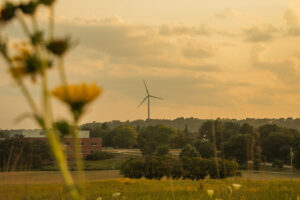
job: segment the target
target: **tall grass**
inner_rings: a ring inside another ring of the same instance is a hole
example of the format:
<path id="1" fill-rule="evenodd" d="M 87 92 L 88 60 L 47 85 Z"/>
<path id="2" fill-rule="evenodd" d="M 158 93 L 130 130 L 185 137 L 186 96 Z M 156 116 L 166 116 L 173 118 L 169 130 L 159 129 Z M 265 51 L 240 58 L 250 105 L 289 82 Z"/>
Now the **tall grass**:
<path id="1" fill-rule="evenodd" d="M 206 200 L 210 199 L 207 193 L 208 189 L 214 190 L 213 199 L 218 198 L 225 200 L 230 199 L 227 190 L 228 186 L 232 187 L 232 199 L 255 200 L 296 200 L 298 195 L 300 197 L 300 180 L 295 181 L 283 180 L 251 180 L 237 179 L 213 180 L 209 179 L 201 181 L 183 180 L 172 180 L 164 179 L 159 181 L 157 180 L 135 180 L 123 178 L 117 179 L 104 180 L 87 183 L 85 186 L 86 199 L 91 200 L 96 200 L 99 196 L 104 200 L 117 199 L 140 200 L 140 199 L 147 200 L 175 200 Z M 53 199 L 70 199 L 64 187 L 58 184 L 41 184 L 39 185 L 2 185 L 0 191 L 0 199 Z M 238 183 L 243 186 L 238 190 L 235 190 L 232 186 L 233 183 Z M 120 197 L 116 198 L 111 197 L 115 193 L 121 193 Z"/>

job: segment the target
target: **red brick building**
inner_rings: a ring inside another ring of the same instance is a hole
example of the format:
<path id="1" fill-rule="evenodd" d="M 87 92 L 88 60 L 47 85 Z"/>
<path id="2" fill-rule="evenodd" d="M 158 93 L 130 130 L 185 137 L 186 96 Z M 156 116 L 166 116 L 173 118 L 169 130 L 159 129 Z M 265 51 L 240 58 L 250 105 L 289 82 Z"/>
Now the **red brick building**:
<path id="1" fill-rule="evenodd" d="M 101 151 L 102 149 L 102 139 L 100 138 L 90 138 L 89 135 L 89 131 L 79 131 L 80 142 L 81 148 L 81 154 L 84 159 L 87 155 L 88 155 L 96 151 Z M 16 135 L 23 135 L 25 140 L 26 139 L 30 141 L 43 141 L 48 142 L 48 141 L 43 131 L 44 130 L 23 130 L 13 134 Z M 73 140 L 73 139 L 69 137 L 63 139 L 64 149 L 67 155 L 69 160 L 73 160 L 74 145 Z"/>
<path id="2" fill-rule="evenodd" d="M 96 151 L 101 151 L 102 149 L 102 139 L 100 138 L 80 138 L 81 142 L 80 141 L 81 149 L 81 153 L 83 158 L 84 158 L 88 155 Z M 68 160 L 73 160 L 74 145 L 73 140 L 72 138 L 64 138 L 63 142 L 65 150 L 65 154 L 66 152 L 68 156 Z M 25 139 L 29 140 L 30 141 L 43 141 L 48 142 L 47 138 L 38 138 L 26 137 Z"/>

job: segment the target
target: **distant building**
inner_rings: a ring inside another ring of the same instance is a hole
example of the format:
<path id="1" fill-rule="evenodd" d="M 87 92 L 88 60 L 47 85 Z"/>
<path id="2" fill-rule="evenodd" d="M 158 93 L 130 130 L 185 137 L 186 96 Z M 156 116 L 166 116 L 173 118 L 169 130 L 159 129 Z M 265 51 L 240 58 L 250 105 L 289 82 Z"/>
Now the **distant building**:
<path id="1" fill-rule="evenodd" d="M 102 149 L 102 138 L 90 138 L 90 134 L 88 130 L 81 130 L 80 129 L 79 134 L 81 149 L 81 153 L 84 159 L 87 155 L 88 155 L 96 151 L 101 151 Z M 35 129 L 33 130 L 14 130 L 10 131 L 10 136 L 13 137 L 17 135 L 21 135 L 26 139 L 30 141 L 43 141 L 47 142 L 47 140 L 44 130 Z M 73 160 L 74 157 L 72 153 L 73 153 L 74 147 L 73 140 L 71 136 L 67 136 L 63 139 L 63 143 L 65 148 L 65 152 L 67 153 L 68 157 L 69 160 Z"/>

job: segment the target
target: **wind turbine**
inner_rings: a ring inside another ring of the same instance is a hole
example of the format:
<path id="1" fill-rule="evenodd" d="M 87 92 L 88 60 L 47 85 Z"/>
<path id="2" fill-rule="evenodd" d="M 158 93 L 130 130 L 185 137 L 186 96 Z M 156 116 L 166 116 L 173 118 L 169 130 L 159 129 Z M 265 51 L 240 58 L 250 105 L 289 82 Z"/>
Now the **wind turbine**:
<path id="1" fill-rule="evenodd" d="M 140 107 L 147 99 L 148 101 L 148 119 L 150 119 L 150 98 L 154 98 L 158 99 L 163 100 L 163 98 L 157 97 L 149 94 L 149 90 L 148 89 L 145 81 L 143 79 L 144 84 L 147 94 L 147 95 L 143 100 L 137 107 Z"/>

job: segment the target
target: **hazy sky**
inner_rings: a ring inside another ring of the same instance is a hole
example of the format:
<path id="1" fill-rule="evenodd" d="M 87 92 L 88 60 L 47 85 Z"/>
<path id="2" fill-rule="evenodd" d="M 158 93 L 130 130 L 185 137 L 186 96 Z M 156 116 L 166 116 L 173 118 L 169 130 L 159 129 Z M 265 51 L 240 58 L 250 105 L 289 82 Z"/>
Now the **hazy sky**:
<path id="1" fill-rule="evenodd" d="M 60 0 L 56 9 L 57 24 L 56 35 L 71 34 L 79 44 L 68 56 L 67 62 L 68 80 L 73 83 L 85 81 L 90 82 L 94 81 L 103 88 L 104 94 L 90 108 L 82 123 L 90 121 L 125 120 L 146 119 L 146 104 L 137 109 L 138 105 L 146 95 L 142 80 L 145 79 L 152 94 L 164 98 L 164 101 L 152 100 L 151 118 L 197 117 L 202 118 L 229 117 L 234 118 L 259 117 L 300 117 L 300 50 L 298 44 L 300 40 L 300 1 L 278 0 L 228 0 L 224 1 L 218 0 L 203 1 L 195 0 L 108 0 Z M 35 126 L 29 118 L 17 124 L 14 121 L 17 116 L 29 110 L 18 89 L 8 75 L 2 60 L 0 67 L 0 128 L 29 128 Z M 16 39 L 21 37 L 17 24 L 13 24 L 7 33 Z M 67 114 L 59 103 L 55 101 L 57 118 L 61 118 Z M 39 101 L 39 84 L 34 84 L 31 91 Z M 57 71 L 53 70 L 51 79 L 52 87 L 56 86 Z M 47 13 L 42 11 L 39 19 L 44 20 Z"/>

